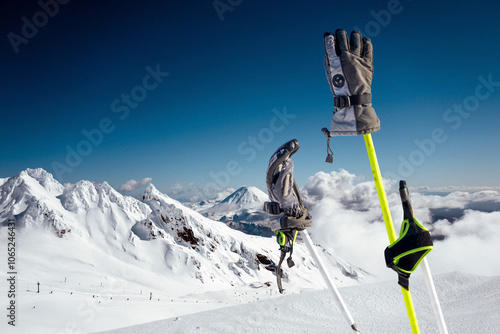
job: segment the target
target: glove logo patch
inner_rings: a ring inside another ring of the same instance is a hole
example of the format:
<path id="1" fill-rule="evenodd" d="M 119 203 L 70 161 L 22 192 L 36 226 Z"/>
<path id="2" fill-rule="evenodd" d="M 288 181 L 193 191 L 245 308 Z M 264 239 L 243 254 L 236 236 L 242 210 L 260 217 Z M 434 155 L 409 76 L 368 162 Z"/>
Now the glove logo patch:
<path id="1" fill-rule="evenodd" d="M 340 74 L 336 74 L 333 78 L 333 85 L 338 88 L 340 88 L 344 85 L 345 81 L 345 78 Z"/>

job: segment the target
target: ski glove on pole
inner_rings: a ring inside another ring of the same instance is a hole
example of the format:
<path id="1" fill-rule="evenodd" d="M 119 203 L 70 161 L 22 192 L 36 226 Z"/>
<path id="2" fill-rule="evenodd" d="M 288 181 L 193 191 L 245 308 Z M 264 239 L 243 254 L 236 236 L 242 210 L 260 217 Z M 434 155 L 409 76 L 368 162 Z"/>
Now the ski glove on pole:
<path id="1" fill-rule="evenodd" d="M 295 229 L 302 230 L 312 225 L 312 219 L 307 209 L 304 205 L 297 185 L 293 176 L 293 163 L 290 157 L 297 152 L 300 147 L 298 140 L 294 139 L 280 146 L 271 157 L 269 163 L 266 175 L 266 183 L 271 201 L 273 202 L 266 202 L 263 209 L 268 213 L 277 215 L 284 213 L 280 221 L 280 229 Z"/>
<path id="2" fill-rule="evenodd" d="M 362 135 L 378 131 L 380 127 L 380 122 L 371 104 L 371 85 L 373 74 L 373 47 L 370 39 L 366 37 L 362 38 L 360 32 L 353 31 L 349 39 L 345 30 L 338 29 L 335 34 L 329 33 L 324 34 L 325 57 L 324 64 L 327 79 L 334 97 L 334 109 L 331 127 L 331 136 Z"/>
<path id="3" fill-rule="evenodd" d="M 264 207 L 264 211 L 273 215 L 279 215 L 283 214 L 280 219 L 280 228 L 276 232 L 277 241 L 280 246 L 281 253 L 279 262 L 276 268 L 277 285 L 280 293 L 283 293 L 282 282 L 283 272 L 282 265 L 288 253 L 287 264 L 289 268 L 293 267 L 294 263 L 292 259 L 293 249 L 298 231 L 301 231 L 308 227 L 312 226 L 312 218 L 302 201 L 300 193 L 293 176 L 293 163 L 290 157 L 297 152 L 300 147 L 299 142 L 294 139 L 284 144 L 278 148 L 270 158 L 266 176 L 266 182 L 271 202 L 265 202 Z"/>

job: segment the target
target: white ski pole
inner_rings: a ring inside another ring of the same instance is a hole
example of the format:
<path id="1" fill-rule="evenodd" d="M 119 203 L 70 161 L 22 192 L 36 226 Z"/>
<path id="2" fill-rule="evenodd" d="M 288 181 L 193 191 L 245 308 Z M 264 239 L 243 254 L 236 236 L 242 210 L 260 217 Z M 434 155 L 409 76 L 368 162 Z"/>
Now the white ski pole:
<path id="1" fill-rule="evenodd" d="M 321 274 L 327 286 L 331 291 L 334 297 L 334 299 L 338 308 L 342 313 L 349 324 L 354 331 L 360 333 L 352 317 L 333 280 L 327 271 L 325 266 L 315 248 L 311 238 L 306 230 L 302 230 L 301 233 L 307 247 L 320 271 Z"/>
<path id="2" fill-rule="evenodd" d="M 427 289 L 431 302 L 434 312 L 436 320 L 438 324 L 439 330 L 441 334 L 448 334 L 447 326 L 446 325 L 440 304 L 437 294 L 432 276 L 430 270 L 427 260 L 427 258 L 424 258 L 420 265 L 422 269 L 424 279 Z"/>

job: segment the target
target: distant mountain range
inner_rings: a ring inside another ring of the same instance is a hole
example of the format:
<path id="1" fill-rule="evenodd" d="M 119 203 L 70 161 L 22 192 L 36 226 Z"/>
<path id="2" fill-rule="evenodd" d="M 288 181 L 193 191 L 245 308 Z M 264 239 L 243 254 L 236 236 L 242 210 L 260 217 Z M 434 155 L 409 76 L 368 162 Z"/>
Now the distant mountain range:
<path id="1" fill-rule="evenodd" d="M 118 279 L 126 272 L 151 285 L 160 288 L 173 289 L 177 286 L 208 290 L 275 281 L 275 274 L 269 266 L 275 264 L 279 256 L 276 240 L 243 233 L 205 216 L 226 220 L 227 225 L 242 224 L 239 229 L 251 231 L 251 226 L 262 227 L 265 220 L 242 219 L 243 215 L 250 217 L 259 217 L 259 211 L 267 197 L 263 192 L 253 187 L 243 187 L 220 202 L 202 211 L 203 215 L 160 192 L 150 183 L 140 199 L 122 195 L 105 182 L 99 183 L 88 181 L 62 185 L 43 169 L 27 169 L 14 177 L 0 179 L 0 236 L 6 231 L 7 219 L 15 218 L 20 247 L 20 262 L 24 264 L 23 277 L 28 280 L 46 276 L 89 275 L 97 279 Z M 299 241 L 294 250 L 297 266 L 286 271 L 290 284 L 302 287 L 316 287 L 321 278 L 306 249 Z M 354 284 L 368 276 L 364 271 L 349 264 L 330 252 L 325 252 L 332 274 L 347 285 Z"/>

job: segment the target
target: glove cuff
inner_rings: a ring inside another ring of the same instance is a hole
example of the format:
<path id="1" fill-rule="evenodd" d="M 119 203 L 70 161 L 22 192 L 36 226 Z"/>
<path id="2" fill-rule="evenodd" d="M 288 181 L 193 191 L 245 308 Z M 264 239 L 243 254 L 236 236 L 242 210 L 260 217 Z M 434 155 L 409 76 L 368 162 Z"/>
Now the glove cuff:
<path id="1" fill-rule="evenodd" d="M 333 114 L 330 130 L 330 134 L 333 136 L 348 136 L 363 135 L 379 131 L 380 127 L 380 122 L 373 108 L 369 105 L 364 106 L 362 105 L 354 105 L 340 109 L 336 109 Z"/>

